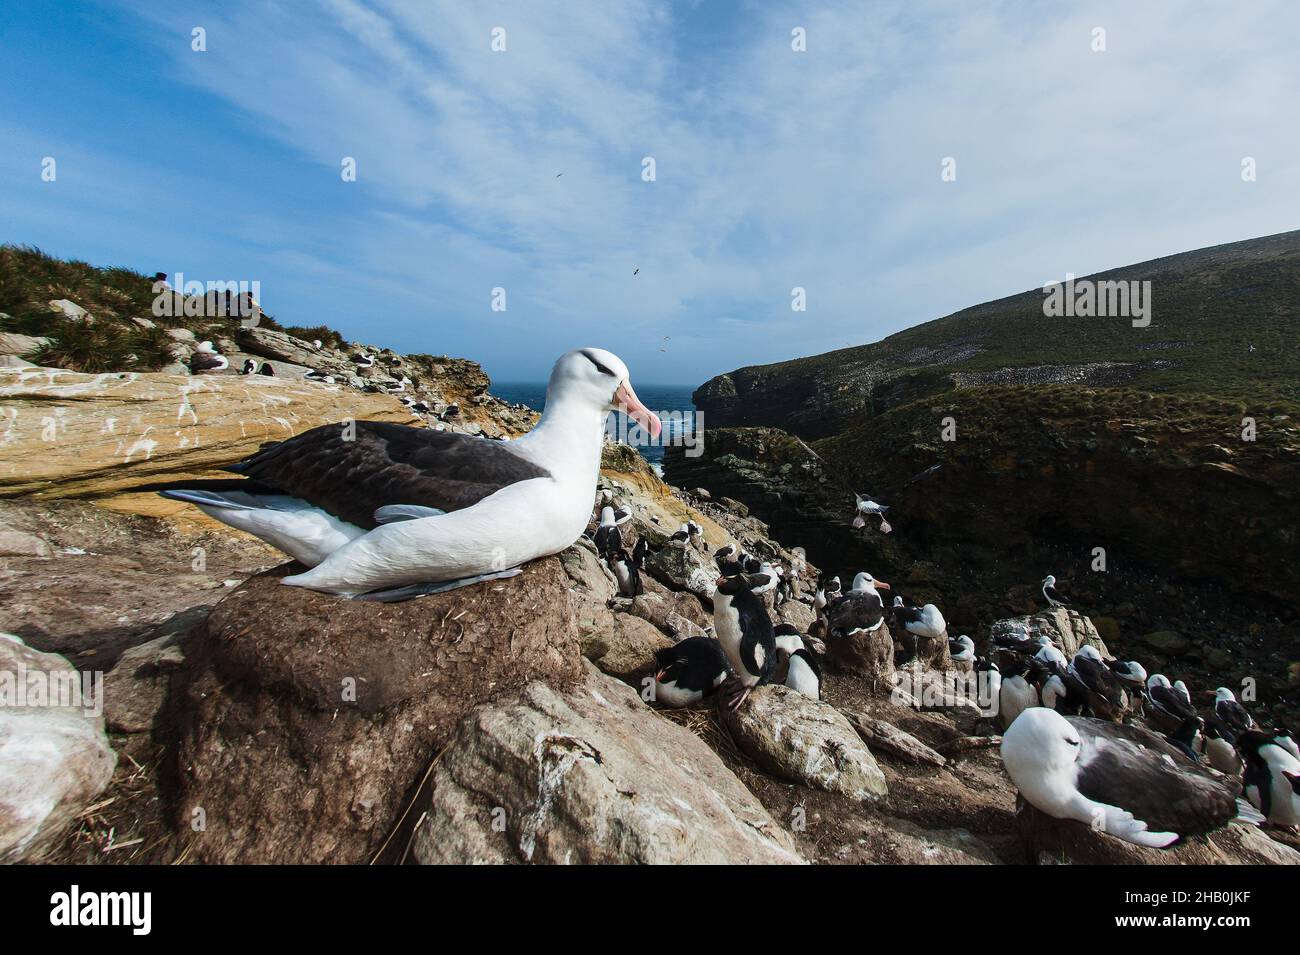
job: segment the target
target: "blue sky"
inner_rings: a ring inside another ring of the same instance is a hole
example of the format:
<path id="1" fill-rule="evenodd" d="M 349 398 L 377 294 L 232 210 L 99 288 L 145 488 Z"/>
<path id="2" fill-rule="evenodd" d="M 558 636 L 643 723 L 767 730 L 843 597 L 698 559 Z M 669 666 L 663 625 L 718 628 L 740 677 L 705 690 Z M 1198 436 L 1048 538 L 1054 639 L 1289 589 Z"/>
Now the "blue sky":
<path id="1" fill-rule="evenodd" d="M 396 348 L 477 358 L 498 381 L 540 380 L 561 351 L 593 343 L 621 354 L 638 382 L 695 384 L 720 371 L 876 340 L 902 328 L 1053 280 L 1171 253 L 1300 227 L 1299 5 L 1290 0 L 1083 3 L 1017 2 L 721 3 L 368 0 L 113 4 L 51 1 L 0 5 L 0 240 L 35 244 L 57 255 L 202 279 L 259 280 L 266 309 L 288 324 L 330 324 L 353 338 Z M 807 312 L 790 310 L 793 287 L 807 289 Z M 356 157 L 357 182 L 341 179 L 342 157 Z M 44 156 L 57 159 L 57 181 L 40 180 Z M 1258 180 L 1242 182 L 1241 160 L 1255 158 Z M 506 52 L 491 51 L 492 28 L 505 28 Z M 656 181 L 641 180 L 642 157 L 655 157 Z M 206 53 L 190 49 L 193 28 L 206 30 Z M 491 311 L 493 288 L 506 289 L 506 312 Z M 807 52 L 791 50 L 793 28 L 806 30 Z M 956 158 L 956 181 L 941 180 L 941 161 Z M 1094 27 L 1105 28 L 1106 52 L 1092 51 Z"/>

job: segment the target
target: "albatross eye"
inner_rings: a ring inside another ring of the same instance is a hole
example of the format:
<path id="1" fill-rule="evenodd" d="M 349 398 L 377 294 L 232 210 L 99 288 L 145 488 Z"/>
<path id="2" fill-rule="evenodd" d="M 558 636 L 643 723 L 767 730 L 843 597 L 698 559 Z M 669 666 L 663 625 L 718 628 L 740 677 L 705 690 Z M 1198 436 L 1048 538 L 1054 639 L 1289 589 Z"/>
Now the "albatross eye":
<path id="1" fill-rule="evenodd" d="M 586 352 L 582 352 L 583 356 L 587 358 L 595 367 L 600 373 L 607 375 L 616 377 L 616 373 L 608 368 L 598 361 L 592 356 Z"/>
<path id="2" fill-rule="evenodd" d="M 1068 738 L 1065 738 L 1067 743 L 1072 746 L 1080 746 L 1080 741 Z"/>

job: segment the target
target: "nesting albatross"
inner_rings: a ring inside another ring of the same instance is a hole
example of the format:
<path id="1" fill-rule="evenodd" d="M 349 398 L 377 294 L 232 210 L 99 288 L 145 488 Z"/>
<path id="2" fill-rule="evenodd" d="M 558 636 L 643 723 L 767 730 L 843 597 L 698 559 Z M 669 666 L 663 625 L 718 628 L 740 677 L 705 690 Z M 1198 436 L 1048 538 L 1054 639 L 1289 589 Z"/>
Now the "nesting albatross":
<path id="1" fill-rule="evenodd" d="M 586 527 L 598 475 L 605 416 L 609 410 L 621 409 L 655 437 L 662 431 L 659 419 L 636 398 L 625 363 L 606 350 L 585 348 L 566 353 L 556 363 L 549 380 L 544 414 L 531 433 L 504 443 L 461 434 L 369 421 L 322 426 L 266 448 L 230 469 L 247 477 L 248 481 L 207 482 L 163 490 L 163 495 L 193 503 L 214 518 L 259 537 L 311 568 L 281 582 L 358 599 L 398 600 L 449 589 L 479 580 L 515 575 L 527 561 L 561 551 L 580 537 Z"/>
<path id="2" fill-rule="evenodd" d="M 1024 710 L 1004 734 L 1001 750 L 1005 768 L 1026 802 L 1053 818 L 1076 820 L 1136 845 L 1164 848 L 1190 836 L 1204 834 L 1227 824 L 1237 817 L 1240 784 L 1200 767 L 1159 737 L 1138 727 L 1085 718 L 1067 718 L 1050 709 L 1040 707 Z"/>

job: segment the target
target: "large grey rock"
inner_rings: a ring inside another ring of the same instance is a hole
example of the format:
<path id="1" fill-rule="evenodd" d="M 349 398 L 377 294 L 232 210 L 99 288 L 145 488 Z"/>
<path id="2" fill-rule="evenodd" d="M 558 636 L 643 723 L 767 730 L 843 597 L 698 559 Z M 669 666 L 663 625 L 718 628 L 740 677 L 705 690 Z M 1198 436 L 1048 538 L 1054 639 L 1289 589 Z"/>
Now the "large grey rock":
<path id="1" fill-rule="evenodd" d="M 756 690 L 737 713 L 724 709 L 724 721 L 740 748 L 771 772 L 796 782 L 863 801 L 874 801 L 888 794 L 887 783 L 872 754 L 848 720 L 829 703 L 814 700 L 784 686 L 767 686 Z"/>
<path id="2" fill-rule="evenodd" d="M 52 311 L 60 313 L 69 320 L 76 321 L 86 321 L 91 320 L 88 311 L 71 300 L 65 299 L 49 300 L 49 305 Z"/>
<path id="3" fill-rule="evenodd" d="M 240 347 L 251 354 L 299 366 L 342 371 L 351 369 L 352 363 L 332 358 L 332 352 L 314 348 L 310 343 L 285 333 L 262 327 L 240 328 L 238 339 Z"/>
<path id="4" fill-rule="evenodd" d="M 710 748 L 690 731 L 653 713 L 633 690 L 587 665 L 586 682 L 564 693 L 538 682 L 527 685 L 516 702 L 484 705 L 467 714 L 433 773 L 431 806 L 413 841 L 413 857 L 422 863 L 582 863 L 761 864 L 802 862 L 791 839 Z"/>
<path id="5" fill-rule="evenodd" d="M 43 337 L 32 336 L 15 333 L 0 333 L 0 354 L 22 357 L 49 343 L 50 339 Z"/>
<path id="6" fill-rule="evenodd" d="M 1067 608 L 1057 608 L 1028 616 L 1017 617 L 996 621 L 991 628 L 994 636 L 1011 632 L 1028 632 L 1032 638 L 1046 633 L 1069 659 L 1085 644 L 1092 645 L 1105 657 L 1110 656 L 1105 644 L 1091 620 L 1087 617 Z"/>
<path id="7" fill-rule="evenodd" d="M 908 763 L 941 767 L 948 761 L 942 755 L 912 735 L 885 721 L 854 711 L 846 711 L 845 716 L 864 741 L 879 751 L 886 752 Z"/>
<path id="8" fill-rule="evenodd" d="M 95 713 L 95 700 L 85 698 L 79 674 L 63 657 L 30 649 L 16 636 L 0 632 L 0 863 L 40 859 L 59 839 L 76 818 L 110 783 L 117 759 L 105 736 L 103 718 Z M 17 698 L 20 680 L 26 685 L 26 699 Z M 34 695 L 43 686 L 44 697 Z M 60 686 L 74 696 L 58 692 Z"/>
<path id="9" fill-rule="evenodd" d="M 675 542 L 669 542 L 657 550 L 652 550 L 647 557 L 647 570 L 653 577 L 674 590 L 686 590 L 711 603 L 717 577 L 717 572 L 710 561 L 694 548 Z"/>

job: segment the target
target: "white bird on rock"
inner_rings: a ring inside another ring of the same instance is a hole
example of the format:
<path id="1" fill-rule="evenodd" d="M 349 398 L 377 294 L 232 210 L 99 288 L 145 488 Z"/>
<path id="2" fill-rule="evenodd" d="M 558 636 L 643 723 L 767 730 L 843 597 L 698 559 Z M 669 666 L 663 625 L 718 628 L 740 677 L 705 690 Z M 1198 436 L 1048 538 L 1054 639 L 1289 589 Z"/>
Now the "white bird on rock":
<path id="1" fill-rule="evenodd" d="M 231 469 L 250 480 L 168 486 L 164 495 L 193 503 L 212 517 L 262 538 L 311 569 L 282 579 L 282 583 L 362 599 L 399 600 L 518 573 L 521 564 L 565 549 L 584 534 L 597 481 L 607 411 L 620 409 L 656 437 L 661 421 L 636 398 L 625 363 L 608 351 L 585 347 L 563 355 L 553 367 L 542 417 L 530 433 L 510 442 L 371 421 L 325 425 L 265 448 Z"/>
<path id="2" fill-rule="evenodd" d="M 1152 733 L 1138 727 L 1079 717 L 1067 718 L 1050 709 L 1039 707 L 1024 710 L 1003 735 L 1001 752 L 1005 768 L 1025 801 L 1050 817 L 1078 821 L 1136 845 L 1164 848 L 1188 837 L 1203 834 L 1226 825 L 1237 816 L 1240 786 L 1194 763 L 1178 749 Z"/>

